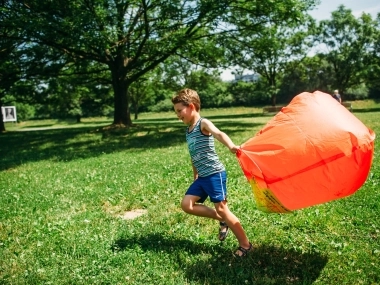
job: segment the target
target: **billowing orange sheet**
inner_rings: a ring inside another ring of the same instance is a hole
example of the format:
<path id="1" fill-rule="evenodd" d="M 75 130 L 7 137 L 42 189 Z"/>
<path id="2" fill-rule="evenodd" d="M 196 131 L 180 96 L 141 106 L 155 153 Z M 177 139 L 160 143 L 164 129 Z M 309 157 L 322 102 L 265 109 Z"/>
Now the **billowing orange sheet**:
<path id="1" fill-rule="evenodd" d="M 360 188 L 367 179 L 373 158 L 375 134 L 350 112 L 328 94 L 318 91 L 312 93 L 305 92 L 298 95 L 285 107 L 267 123 L 265 127 L 253 137 L 241 145 L 241 149 L 237 152 L 237 156 L 244 173 L 252 187 L 257 206 L 261 211 L 283 213 L 345 197 L 352 194 Z"/>

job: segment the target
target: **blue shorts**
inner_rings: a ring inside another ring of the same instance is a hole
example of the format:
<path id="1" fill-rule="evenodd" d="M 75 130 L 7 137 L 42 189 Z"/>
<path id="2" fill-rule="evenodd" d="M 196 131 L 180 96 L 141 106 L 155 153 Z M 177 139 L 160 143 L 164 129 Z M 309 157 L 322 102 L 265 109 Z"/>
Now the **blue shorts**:
<path id="1" fill-rule="evenodd" d="M 221 172 L 217 173 L 204 177 L 198 177 L 190 186 L 185 195 L 191 195 L 201 197 L 196 203 L 203 203 L 209 196 L 212 203 L 217 203 L 221 202 L 227 199 L 227 190 L 226 185 L 227 175 L 225 170 Z"/>

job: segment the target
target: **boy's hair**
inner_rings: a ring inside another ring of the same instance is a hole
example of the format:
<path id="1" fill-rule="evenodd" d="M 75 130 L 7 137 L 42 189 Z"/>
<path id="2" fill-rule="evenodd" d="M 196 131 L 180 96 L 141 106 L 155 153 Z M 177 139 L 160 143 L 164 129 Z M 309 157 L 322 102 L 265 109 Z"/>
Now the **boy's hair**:
<path id="1" fill-rule="evenodd" d="M 174 104 L 181 103 L 186 106 L 188 106 L 192 103 L 195 107 L 196 111 L 198 111 L 199 113 L 200 107 L 200 100 L 199 96 L 196 91 L 188 88 L 187 88 L 180 90 L 172 99 L 172 103 Z"/>

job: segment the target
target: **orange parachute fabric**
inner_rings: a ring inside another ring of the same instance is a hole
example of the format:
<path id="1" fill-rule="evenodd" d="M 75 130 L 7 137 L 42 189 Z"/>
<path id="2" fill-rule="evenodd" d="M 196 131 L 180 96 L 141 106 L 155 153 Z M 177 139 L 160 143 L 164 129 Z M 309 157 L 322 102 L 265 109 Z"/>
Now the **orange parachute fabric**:
<path id="1" fill-rule="evenodd" d="M 237 154 L 238 159 L 244 173 L 251 185 L 257 206 L 261 211 L 283 213 L 345 197 L 357 191 L 367 179 L 373 158 L 375 133 L 369 129 L 357 118 L 328 94 L 317 91 L 313 93 L 305 92 L 298 95 L 285 107 L 268 122 L 266 126 L 253 137 L 243 144 Z"/>

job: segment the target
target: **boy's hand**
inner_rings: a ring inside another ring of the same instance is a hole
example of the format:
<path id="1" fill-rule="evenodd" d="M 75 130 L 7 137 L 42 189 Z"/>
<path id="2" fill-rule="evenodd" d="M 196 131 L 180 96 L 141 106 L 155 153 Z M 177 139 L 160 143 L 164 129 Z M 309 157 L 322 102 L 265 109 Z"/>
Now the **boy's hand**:
<path id="1" fill-rule="evenodd" d="M 236 153 L 240 147 L 241 146 L 237 146 L 235 145 L 231 147 L 230 150 L 232 153 L 236 154 Z"/>

